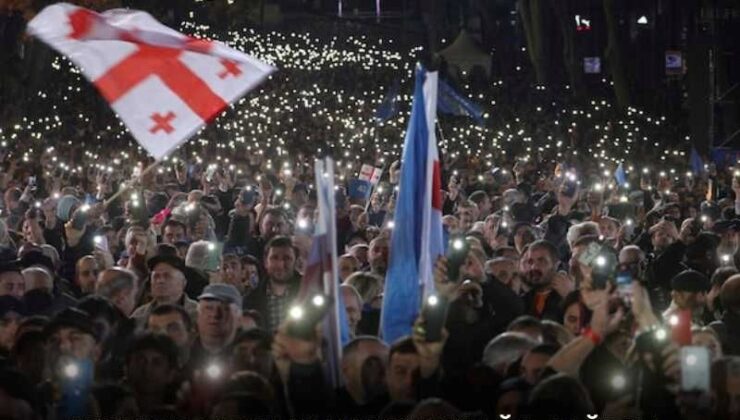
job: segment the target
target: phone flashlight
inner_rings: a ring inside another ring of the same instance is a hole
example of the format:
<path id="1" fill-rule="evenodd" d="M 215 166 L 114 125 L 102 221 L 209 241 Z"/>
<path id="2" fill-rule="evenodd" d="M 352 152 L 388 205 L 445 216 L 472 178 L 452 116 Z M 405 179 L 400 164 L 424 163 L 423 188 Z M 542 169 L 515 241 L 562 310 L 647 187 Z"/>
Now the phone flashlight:
<path id="1" fill-rule="evenodd" d="M 655 338 L 660 341 L 663 341 L 667 339 L 668 335 L 667 331 L 665 329 L 661 328 L 660 328 L 655 331 Z"/>
<path id="2" fill-rule="evenodd" d="M 298 218 L 297 224 L 299 228 L 300 229 L 304 229 L 308 228 L 308 221 L 304 218 L 300 218 L 299 220 Z"/>
<path id="3" fill-rule="evenodd" d="M 458 238 L 459 239 L 455 239 L 452 244 L 454 249 L 458 251 L 462 250 L 463 249 L 465 244 L 463 240 Z"/>
<path id="4" fill-rule="evenodd" d="M 94 243 L 97 245 L 101 244 L 103 240 L 104 239 L 100 236 L 95 236 L 93 239 Z"/>
<path id="5" fill-rule="evenodd" d="M 214 380 L 220 378 L 223 372 L 221 366 L 215 363 L 212 363 L 207 366 L 206 371 L 205 371 L 209 378 L 214 379 Z"/>
<path id="6" fill-rule="evenodd" d="M 729 263 L 731 260 L 731 256 L 728 254 L 723 254 L 721 257 L 722 261 L 725 263 Z"/>
<path id="7" fill-rule="evenodd" d="M 215 244 L 211 242 L 209 242 L 207 246 L 208 250 L 210 251 L 214 251 L 216 248 Z"/>
<path id="8" fill-rule="evenodd" d="M 625 221 L 625 225 L 628 226 L 632 226 L 633 224 L 633 220 L 631 219 L 626 219 Z"/>
<path id="9" fill-rule="evenodd" d="M 294 306 L 290 308 L 289 313 L 290 318 L 294 320 L 299 320 L 303 318 L 304 312 L 303 308 L 300 306 Z"/>
<path id="10" fill-rule="evenodd" d="M 610 382 L 612 387 L 616 390 L 622 390 L 626 387 L 627 383 L 626 377 L 622 374 L 617 374 L 612 377 Z"/>
<path id="11" fill-rule="evenodd" d="M 81 212 L 86 212 L 90 209 L 90 205 L 86 204 L 85 204 L 81 206 L 80 209 Z"/>
<path id="12" fill-rule="evenodd" d="M 396 226 L 395 225 L 394 221 L 388 221 L 386 225 L 388 229 L 392 229 Z"/>
<path id="13" fill-rule="evenodd" d="M 63 368 L 63 375 L 69 379 L 73 379 L 78 377 L 80 373 L 80 367 L 75 363 L 67 363 Z"/>
<path id="14" fill-rule="evenodd" d="M 40 201 L 36 201 L 35 203 L 35 207 L 38 208 L 42 207 L 41 206 L 41 202 Z"/>

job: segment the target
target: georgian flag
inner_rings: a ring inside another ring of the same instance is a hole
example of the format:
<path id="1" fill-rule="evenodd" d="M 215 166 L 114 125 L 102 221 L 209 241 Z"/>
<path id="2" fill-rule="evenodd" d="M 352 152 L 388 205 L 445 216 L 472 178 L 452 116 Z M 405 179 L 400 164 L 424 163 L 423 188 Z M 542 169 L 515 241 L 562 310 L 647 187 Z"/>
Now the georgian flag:
<path id="1" fill-rule="evenodd" d="M 60 3 L 44 8 L 28 25 L 28 31 L 64 55 L 80 68 L 85 77 L 94 84 L 125 124 L 139 144 L 158 160 L 174 150 L 207 123 L 213 120 L 230 104 L 258 85 L 276 69 L 250 56 L 217 42 L 196 39 L 180 33 L 160 23 L 149 14 L 141 11 L 122 9 L 109 10 L 101 14 L 66 3 Z"/>
<path id="2" fill-rule="evenodd" d="M 419 313 L 422 298 L 434 292 L 433 267 L 438 257 L 444 254 L 444 244 L 442 224 L 442 198 L 440 164 L 434 128 L 436 120 L 438 72 L 426 72 L 421 66 L 417 69 L 413 103 L 403 150 L 399 190 L 394 217 L 394 227 L 391 235 L 390 258 L 386 275 L 381 318 L 381 331 L 383 339 L 389 344 L 404 336 L 411 334 L 412 326 Z"/>

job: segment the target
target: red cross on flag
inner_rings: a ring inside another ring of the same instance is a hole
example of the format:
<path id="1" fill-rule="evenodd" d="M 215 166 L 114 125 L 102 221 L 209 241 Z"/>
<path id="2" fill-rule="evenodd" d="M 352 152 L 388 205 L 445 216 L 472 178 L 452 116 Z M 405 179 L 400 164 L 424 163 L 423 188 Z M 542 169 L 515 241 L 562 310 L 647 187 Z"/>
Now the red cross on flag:
<path id="1" fill-rule="evenodd" d="M 230 104 L 258 85 L 275 69 L 271 66 L 221 43 L 192 38 L 165 26 L 145 12 L 125 9 L 110 10 L 100 14 L 65 2 L 44 8 L 28 25 L 28 31 L 70 59 L 97 88 L 110 104 L 142 147 L 159 160 L 183 143 L 203 126 L 214 119 Z"/>

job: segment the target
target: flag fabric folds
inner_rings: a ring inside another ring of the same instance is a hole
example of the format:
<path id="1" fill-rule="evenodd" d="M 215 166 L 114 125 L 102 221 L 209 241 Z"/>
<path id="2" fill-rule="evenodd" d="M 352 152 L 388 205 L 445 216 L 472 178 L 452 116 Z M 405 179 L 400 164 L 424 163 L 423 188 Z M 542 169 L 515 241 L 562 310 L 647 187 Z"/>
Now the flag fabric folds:
<path id="1" fill-rule="evenodd" d="M 303 279 L 298 297 L 298 302 L 305 302 L 317 293 L 322 293 L 330 298 L 333 306 L 324 319 L 323 325 L 325 372 L 330 384 L 336 389 L 341 386 L 341 377 L 340 364 L 343 348 L 350 340 L 350 332 L 344 303 L 339 288 L 339 281 L 337 259 L 337 238 L 335 216 L 334 183 L 333 161 L 327 157 L 325 160 L 317 160 L 315 164 L 315 175 L 317 198 L 319 210 L 319 219 L 316 225 Z"/>
<path id="2" fill-rule="evenodd" d="M 705 171 L 704 163 L 701 157 L 698 153 L 695 148 L 692 148 L 690 155 L 689 163 L 694 174 L 699 175 L 703 174 Z"/>
<path id="3" fill-rule="evenodd" d="M 439 79 L 438 108 L 439 112 L 446 114 L 461 116 L 467 116 L 471 118 L 480 126 L 484 125 L 483 115 L 483 111 L 480 106 L 467 99 L 446 82 Z"/>
<path id="4" fill-rule="evenodd" d="M 394 217 L 394 226 L 391 236 L 391 254 L 386 276 L 381 319 L 381 335 L 388 344 L 410 333 L 413 323 L 418 315 L 422 296 L 432 293 L 434 289 L 432 266 L 444 251 L 441 215 L 442 205 L 440 167 L 434 127 L 436 117 L 437 73 L 428 73 L 420 66 L 417 70 L 413 104 L 403 150 L 399 192 Z"/>
<path id="5" fill-rule="evenodd" d="M 627 176 L 623 166 L 623 162 L 620 162 L 616 170 L 615 171 L 614 176 L 617 183 L 620 187 L 624 187 L 627 182 Z"/>
<path id="6" fill-rule="evenodd" d="M 225 108 L 262 82 L 275 69 L 250 56 L 217 42 L 198 39 L 182 34 L 162 24 L 146 12 L 124 9 L 113 9 L 100 14 L 65 2 L 45 7 L 28 25 L 28 31 L 64 55 L 80 68 L 83 75 L 95 85 L 142 147 L 159 160 L 183 143 L 203 126 L 217 117 Z"/>
<path id="7" fill-rule="evenodd" d="M 387 92 L 383 100 L 377 109 L 375 115 L 375 119 L 379 122 L 384 122 L 392 118 L 397 114 L 399 109 L 398 102 L 398 96 L 400 88 L 400 81 L 396 80 Z"/>

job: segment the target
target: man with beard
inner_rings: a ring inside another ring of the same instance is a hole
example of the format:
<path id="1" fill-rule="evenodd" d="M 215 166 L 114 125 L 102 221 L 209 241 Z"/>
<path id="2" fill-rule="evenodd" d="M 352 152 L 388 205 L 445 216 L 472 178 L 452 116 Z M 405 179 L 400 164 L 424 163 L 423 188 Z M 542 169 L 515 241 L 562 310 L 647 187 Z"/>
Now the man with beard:
<path id="1" fill-rule="evenodd" d="M 271 208 L 263 211 L 259 224 L 259 236 L 255 237 L 250 237 L 247 243 L 246 249 L 248 254 L 255 256 L 259 256 L 266 252 L 266 245 L 274 238 L 289 234 L 289 224 L 285 213 L 279 208 Z"/>
<path id="2" fill-rule="evenodd" d="M 706 302 L 706 295 L 710 287 L 710 283 L 709 278 L 697 271 L 693 270 L 685 270 L 674 277 L 671 281 L 672 286 L 671 297 L 672 299 L 670 307 L 663 313 L 663 319 L 670 320 L 672 315 L 677 315 L 683 311 L 690 311 L 693 323 L 700 325 L 702 324 L 703 313 Z"/>
<path id="3" fill-rule="evenodd" d="M 559 305 L 563 298 L 554 288 L 554 281 L 557 276 L 558 251 L 550 242 L 540 240 L 532 243 L 523 257 L 523 274 L 525 281 L 533 288 L 524 297 L 526 313 L 540 319 L 546 319 L 558 322 L 562 319 L 562 309 Z"/>
<path id="4" fill-rule="evenodd" d="M 264 262 L 267 280 L 261 283 L 256 290 L 247 297 L 246 307 L 257 310 L 263 317 L 265 328 L 270 333 L 274 332 L 285 318 L 291 303 L 297 295 L 300 285 L 300 277 L 295 270 L 297 252 L 293 246 L 290 237 L 278 236 L 269 241 L 265 247 Z"/>

